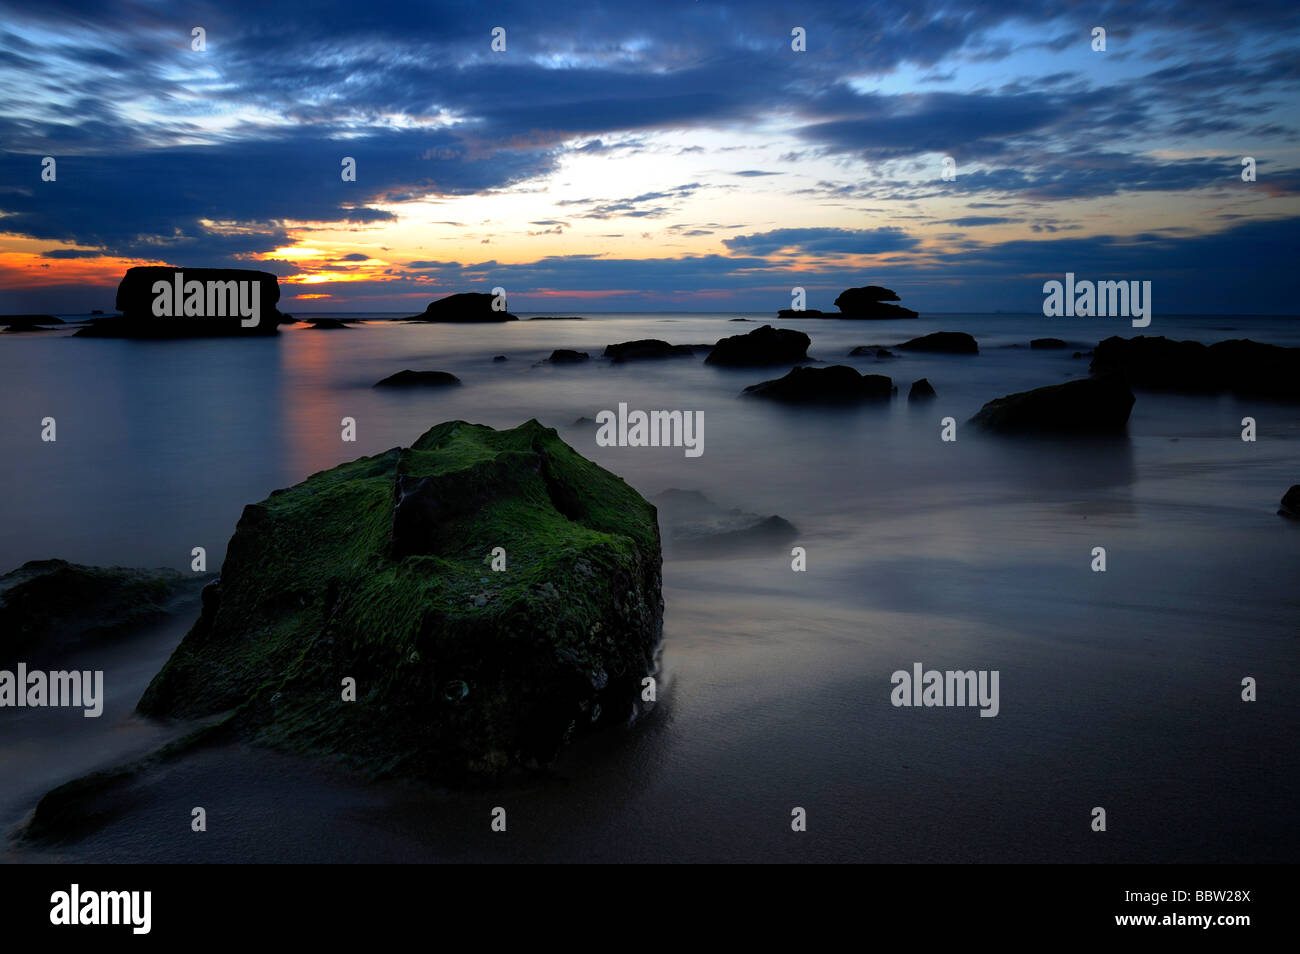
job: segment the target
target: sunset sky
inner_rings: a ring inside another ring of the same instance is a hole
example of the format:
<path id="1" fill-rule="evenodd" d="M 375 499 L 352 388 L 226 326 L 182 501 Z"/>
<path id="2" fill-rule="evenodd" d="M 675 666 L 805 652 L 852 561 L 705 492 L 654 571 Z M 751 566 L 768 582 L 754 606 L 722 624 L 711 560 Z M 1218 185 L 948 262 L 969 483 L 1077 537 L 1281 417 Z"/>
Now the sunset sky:
<path id="1" fill-rule="evenodd" d="M 1152 280 L 1154 311 L 1300 313 L 1300 4 L 1285 2 L 1098 2 L 711 3 L 706 0 L 481 4 L 48 2 L 0 5 L 0 312 L 110 310 L 121 273 L 133 264 L 258 267 L 280 275 L 285 311 L 413 311 L 449 292 L 506 288 L 511 311 L 782 309 L 798 284 L 821 309 L 849 285 L 886 284 L 918 311 L 1039 310 L 1044 281 L 1072 271 L 1082 278 Z M 1257 182 L 1242 182 L 1242 156 L 1256 159 Z M 342 157 L 356 158 L 356 182 L 340 180 Z M 793 28 L 806 29 L 807 52 L 791 50 Z M 56 159 L 56 181 L 41 181 L 44 156 Z M 941 179 L 943 156 L 955 158 L 957 180 Z M 1106 52 L 1093 51 L 1092 28 L 1106 29 Z M 192 28 L 206 30 L 206 50 L 192 50 Z M 506 51 L 491 50 L 496 26 L 505 28 Z"/>

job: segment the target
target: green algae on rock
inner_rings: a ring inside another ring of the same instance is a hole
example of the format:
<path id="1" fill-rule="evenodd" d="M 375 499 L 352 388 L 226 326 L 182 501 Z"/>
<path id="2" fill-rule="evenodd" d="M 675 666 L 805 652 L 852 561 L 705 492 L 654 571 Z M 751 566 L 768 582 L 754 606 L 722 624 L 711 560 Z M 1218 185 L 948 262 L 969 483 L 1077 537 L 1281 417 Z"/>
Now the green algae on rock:
<path id="1" fill-rule="evenodd" d="M 191 719 L 231 710 L 229 725 L 243 738 L 296 751 L 338 756 L 370 773 L 453 780 L 551 760 L 567 738 L 589 727 L 627 722 L 641 710 L 642 679 L 654 671 L 662 631 L 661 554 L 656 509 L 623 481 L 578 454 L 534 419 L 509 431 L 455 421 L 432 428 L 412 445 L 336 466 L 244 509 L 219 577 L 205 592 L 202 615 L 138 703 L 142 714 Z M 344 680 L 355 679 L 355 701 L 344 701 Z"/>

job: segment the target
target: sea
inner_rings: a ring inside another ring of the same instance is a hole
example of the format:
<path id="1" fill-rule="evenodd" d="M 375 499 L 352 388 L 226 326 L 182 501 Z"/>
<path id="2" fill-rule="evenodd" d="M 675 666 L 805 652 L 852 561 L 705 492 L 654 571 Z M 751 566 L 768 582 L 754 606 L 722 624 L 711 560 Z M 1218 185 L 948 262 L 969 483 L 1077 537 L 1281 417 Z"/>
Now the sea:
<path id="1" fill-rule="evenodd" d="M 966 422 L 989 399 L 1088 375 L 1088 353 L 1103 337 L 1145 334 L 1208 342 L 1237 338 L 1300 346 L 1300 317 L 1158 315 L 1142 330 L 1123 319 L 936 313 L 905 321 L 778 320 L 761 313 L 567 313 L 488 325 L 409 324 L 385 314 L 318 314 L 356 322 L 343 331 L 288 324 L 275 338 L 145 341 L 69 337 L 73 328 L 0 336 L 0 573 L 34 559 L 188 570 L 196 546 L 216 571 L 243 507 L 341 462 L 410 444 L 432 425 L 457 419 L 504 428 L 535 418 L 651 500 L 669 490 L 695 491 L 722 509 L 789 520 L 798 535 L 788 543 L 731 553 L 664 555 L 664 656 L 656 707 L 642 722 L 581 741 L 548 770 L 468 792 L 357 778 L 346 766 L 237 745 L 205 750 L 151 774 L 85 838 L 38 851 L 10 841 L 3 861 L 364 862 L 1291 862 L 1300 846 L 1300 523 L 1277 515 L 1281 495 L 1300 480 L 1300 418 L 1295 405 L 1249 398 L 1138 392 L 1126 436 L 1115 440 L 990 438 Z M 0 709 L 0 830 L 13 831 L 54 785 L 139 757 L 185 729 L 137 718 L 133 705 L 199 612 L 193 600 L 163 624 L 77 659 L 76 667 L 105 669 L 105 715 L 85 720 L 80 711 Z M 716 368 L 697 356 L 615 364 L 600 355 L 607 344 L 645 338 L 700 345 L 769 324 L 807 332 L 812 360 L 890 376 L 899 389 L 892 401 L 853 408 L 786 407 L 740 394 L 785 369 Z M 978 708 L 895 706 L 893 673 L 924 669 L 999 672 L 998 715 L 982 718 Z M 680 447 L 600 446 L 595 417 L 626 408 L 703 412 L 703 453 L 691 457 Z M 933 331 L 967 331 L 979 341 L 978 356 L 900 351 L 894 345 Z M 372 386 L 400 369 L 450 371 L 460 387 L 399 392 Z M 589 362 L 550 364 L 552 349 L 587 351 Z M 908 387 L 925 377 L 936 399 L 910 403 Z M 889 347 L 894 357 L 847 356 L 859 344 Z M 1031 338 L 1064 338 L 1064 350 L 1030 349 Z M 190 831 L 193 807 L 206 808 L 208 831 Z M 507 832 L 489 827 L 496 807 L 507 809 Z M 46 418 L 55 419 L 56 441 L 41 440 Z M 355 421 L 355 441 L 342 440 L 345 417 Z M 1249 416 L 1257 439 L 1241 439 Z"/>

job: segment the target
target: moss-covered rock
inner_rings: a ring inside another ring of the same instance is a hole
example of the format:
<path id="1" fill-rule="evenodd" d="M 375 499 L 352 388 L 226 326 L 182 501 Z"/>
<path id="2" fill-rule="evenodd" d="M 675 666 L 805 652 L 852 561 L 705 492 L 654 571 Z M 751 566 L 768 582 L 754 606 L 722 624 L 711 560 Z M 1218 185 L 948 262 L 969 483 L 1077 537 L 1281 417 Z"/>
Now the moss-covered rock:
<path id="1" fill-rule="evenodd" d="M 571 734 L 596 725 L 626 722 L 639 711 L 642 678 L 654 669 L 662 629 L 661 554 L 656 509 L 619 478 L 586 460 L 535 420 L 502 432 L 456 420 L 431 429 L 412 445 L 341 465 L 243 510 L 218 582 L 205 592 L 203 613 L 138 704 L 145 715 L 191 718 L 235 709 L 229 725 L 245 738 L 298 751 L 338 755 L 369 772 L 450 780 L 550 760 Z M 356 679 L 356 701 L 343 701 L 342 682 Z M 505 571 L 491 567 L 497 546 L 505 550 Z"/>
<path id="2" fill-rule="evenodd" d="M 166 617 L 171 600 L 197 589 L 205 579 L 185 576 L 170 569 L 147 570 L 117 567 L 93 567 L 52 559 L 32 561 L 0 577 L 0 664 L 7 664 L 32 651 L 53 654 L 129 632 Z"/>

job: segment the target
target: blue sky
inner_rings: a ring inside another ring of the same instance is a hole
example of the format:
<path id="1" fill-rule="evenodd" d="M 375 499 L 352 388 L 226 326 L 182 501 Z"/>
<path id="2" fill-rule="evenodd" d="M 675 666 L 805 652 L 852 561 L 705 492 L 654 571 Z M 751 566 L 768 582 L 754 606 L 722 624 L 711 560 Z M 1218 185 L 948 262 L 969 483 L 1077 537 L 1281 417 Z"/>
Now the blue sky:
<path id="1" fill-rule="evenodd" d="M 1300 222 L 1300 7 L 1293 2 L 705 3 L 608 4 L 576 2 L 494 4 L 0 3 L 0 312 L 110 309 L 117 280 L 130 264 L 261 267 L 280 276 L 287 311 L 415 310 L 449 292 L 506 287 L 511 310 L 761 310 L 789 307 L 792 286 L 807 288 L 809 307 L 827 308 L 845 286 L 886 284 L 917 310 L 1038 310 L 1044 281 L 1072 271 L 1081 278 L 1152 280 L 1155 312 L 1295 312 Z M 1256 182 L 1241 181 L 1243 156 L 1256 159 Z M 340 178 L 343 157 L 356 159 L 356 182 Z M 55 158 L 56 180 L 41 180 L 45 156 Z M 806 51 L 792 50 L 793 28 L 806 31 Z M 1106 30 L 1106 51 L 1093 50 L 1093 28 Z M 493 28 L 505 29 L 505 51 L 492 50 Z M 943 157 L 953 157 L 956 180 L 942 179 Z M 205 30 L 206 49 L 193 50 L 193 28 Z"/>

